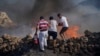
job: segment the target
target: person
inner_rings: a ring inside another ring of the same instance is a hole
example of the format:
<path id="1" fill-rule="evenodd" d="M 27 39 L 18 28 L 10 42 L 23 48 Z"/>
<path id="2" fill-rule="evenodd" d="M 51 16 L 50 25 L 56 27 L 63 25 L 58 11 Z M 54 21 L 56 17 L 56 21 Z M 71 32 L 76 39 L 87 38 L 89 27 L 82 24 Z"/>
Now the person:
<path id="1" fill-rule="evenodd" d="M 63 40 L 64 42 L 65 40 L 65 34 L 64 34 L 67 30 L 69 26 L 68 23 L 67 19 L 64 15 L 63 17 L 59 12 L 57 15 L 57 16 L 59 19 L 59 24 L 57 25 L 62 26 L 62 29 L 60 31 L 60 35 Z"/>
<path id="2" fill-rule="evenodd" d="M 38 30 L 40 31 L 39 34 L 39 39 L 40 51 L 44 52 L 45 48 L 44 50 L 45 45 L 47 48 L 47 43 L 48 31 L 49 24 L 48 23 L 44 18 L 42 15 L 40 18 L 40 20 L 37 25 L 36 30 L 36 34 Z"/>
<path id="3" fill-rule="evenodd" d="M 49 21 L 50 25 L 48 32 L 48 37 L 49 39 L 51 35 L 53 38 L 53 48 L 57 47 L 56 46 L 55 43 L 56 45 L 57 33 L 57 25 L 58 25 L 56 20 L 54 20 L 53 16 L 51 16 L 49 17 L 50 23 Z"/>

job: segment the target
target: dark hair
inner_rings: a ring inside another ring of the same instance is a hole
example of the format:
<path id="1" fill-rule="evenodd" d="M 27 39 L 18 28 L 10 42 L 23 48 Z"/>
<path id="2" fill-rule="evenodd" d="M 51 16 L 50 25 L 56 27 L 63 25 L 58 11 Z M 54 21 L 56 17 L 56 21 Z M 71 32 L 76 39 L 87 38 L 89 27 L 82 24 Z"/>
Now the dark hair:
<path id="1" fill-rule="evenodd" d="M 51 17 L 50 15 L 49 20 L 53 20 L 54 19 L 52 15 Z"/>
<path id="2" fill-rule="evenodd" d="M 57 16 L 61 16 L 60 12 L 59 14 L 58 12 Z"/>
<path id="3" fill-rule="evenodd" d="M 45 18 L 42 16 L 40 16 L 40 20 L 43 19 Z"/>

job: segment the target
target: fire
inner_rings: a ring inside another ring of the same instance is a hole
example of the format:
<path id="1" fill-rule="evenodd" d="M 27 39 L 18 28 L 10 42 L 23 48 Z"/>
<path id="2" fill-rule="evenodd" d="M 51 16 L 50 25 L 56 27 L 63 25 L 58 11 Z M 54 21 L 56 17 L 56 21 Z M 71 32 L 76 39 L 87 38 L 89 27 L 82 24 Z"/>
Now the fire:
<path id="1" fill-rule="evenodd" d="M 65 33 L 65 35 L 69 38 L 75 38 L 79 37 L 79 36 L 78 32 L 79 28 L 78 26 L 73 26 L 69 27 L 69 28 Z"/>

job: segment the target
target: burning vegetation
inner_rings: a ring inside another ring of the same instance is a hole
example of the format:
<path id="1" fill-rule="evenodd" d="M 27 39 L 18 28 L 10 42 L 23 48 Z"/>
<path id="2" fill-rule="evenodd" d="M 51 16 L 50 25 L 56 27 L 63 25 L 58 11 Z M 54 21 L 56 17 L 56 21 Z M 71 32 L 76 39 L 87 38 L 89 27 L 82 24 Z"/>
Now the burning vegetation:
<path id="1" fill-rule="evenodd" d="M 65 34 L 68 38 L 73 37 L 71 38 L 76 38 L 80 36 L 78 32 L 79 28 L 78 26 L 73 26 L 69 27 L 69 28 L 65 33 Z"/>
<path id="2" fill-rule="evenodd" d="M 70 56 L 99 56 L 100 54 L 99 55 L 100 51 L 100 32 L 91 32 L 87 30 L 83 33 L 85 34 L 84 36 L 80 36 L 80 38 L 69 38 L 71 39 L 66 40 L 66 42 L 64 43 L 60 40 L 58 38 L 55 49 L 55 54 L 59 55 L 63 55 L 61 53 L 65 54 L 63 56 L 69 55 Z M 5 34 L 1 36 L 0 41 L 0 55 L 5 56 L 5 55 L 10 56 L 20 56 L 27 55 L 25 56 L 32 55 L 30 56 L 35 55 L 36 55 L 34 52 L 35 51 L 39 50 L 37 45 L 37 48 L 36 46 L 33 42 L 33 37 L 32 39 L 31 35 L 27 35 L 27 36 L 23 38 L 21 37 L 16 37 L 6 34 Z M 52 40 L 49 40 L 51 41 L 47 44 L 52 47 L 54 45 L 50 45 L 52 44 Z M 51 52 L 49 52 L 49 54 L 54 54 Z M 32 50 L 33 52 L 31 52 L 29 51 Z M 73 37 L 75 35 L 71 36 Z M 49 50 L 48 48 L 47 50 Z M 38 52 L 37 54 L 39 54 Z"/>
<path id="3" fill-rule="evenodd" d="M 55 49 L 55 54 L 59 55 L 63 55 L 61 53 L 65 54 L 62 56 L 68 56 L 66 55 L 73 56 L 83 56 L 81 55 L 86 56 L 99 56 L 100 54 L 99 55 L 100 51 L 100 32 L 91 32 L 87 30 L 85 31 L 83 36 L 82 36 L 78 33 L 79 27 L 77 26 L 72 26 L 70 27 L 69 27 L 68 31 L 65 32 L 66 36 L 66 38 L 69 38 L 65 41 L 67 42 L 60 41 L 62 40 L 57 39 L 57 43 L 54 45 L 57 46 L 53 49 Z M 39 46 L 38 48 L 39 45 L 35 45 L 33 40 L 35 39 L 30 35 L 25 36 L 27 37 L 18 37 L 12 36 L 8 34 L 5 34 L 1 36 L 0 39 L 0 55 L 4 56 L 8 55 L 6 56 L 22 56 L 27 55 L 25 56 L 30 56 L 37 55 L 33 53 L 35 52 L 33 51 L 35 51 L 39 50 Z M 7 27 L 12 26 L 13 23 L 12 20 L 11 21 L 5 12 L 0 12 L 0 26 L 3 27 Z M 48 43 L 48 46 L 51 46 L 49 47 L 51 50 L 53 46 L 52 43 L 53 42 L 51 39 Z M 52 54 L 54 53 L 50 53 L 48 54 Z M 31 49 L 32 51 L 32 52 L 30 51 Z M 48 50 L 50 49 L 46 49 Z M 38 54 L 40 53 L 36 53 Z"/>
<path id="4" fill-rule="evenodd" d="M 30 18 L 37 17 L 33 20 L 37 20 L 37 18 L 40 15 L 49 15 L 53 12 L 54 15 L 55 13 L 56 12 L 60 12 L 64 13 L 70 18 L 71 24 L 79 24 L 81 26 L 82 24 L 83 28 L 80 30 L 89 29 L 94 31 L 98 31 L 100 26 L 100 9 L 100 5 L 99 7 L 100 0 L 77 0 L 79 1 L 71 0 L 39 0 L 29 0 L 25 1 L 19 0 L 3 0 L 5 1 L 0 1 L 0 10 L 5 11 L 7 11 L 12 18 L 18 23 L 21 24 L 18 22 L 24 22 L 31 23 L 29 22 L 33 19 Z M 77 26 L 71 26 L 65 34 L 66 34 L 66 38 L 70 38 L 64 43 L 58 39 L 57 41 L 56 48 L 55 48 L 57 56 L 59 55 L 60 56 L 100 56 L 100 32 L 91 32 L 87 30 L 85 31 L 83 36 L 80 36 L 79 32 L 78 34 L 79 27 Z M 36 48 L 34 44 L 33 43 L 33 38 L 29 35 L 28 35 L 25 37 L 24 38 L 16 37 L 6 34 L 5 34 L 1 36 L 0 41 L 0 56 L 36 56 L 36 53 L 35 55 L 33 51 L 32 54 L 29 50 L 37 51 L 33 48 Z M 3 12 L 0 12 L 0 27 L 9 27 L 13 25 L 11 24 L 14 24 L 10 18 L 8 17 L 7 13 Z M 15 35 L 21 33 L 20 35 L 22 35 L 26 32 L 28 32 L 28 30 L 26 30 L 31 28 L 27 28 L 28 26 L 25 27 L 22 27 L 20 31 L 20 28 L 14 27 L 19 30 L 14 31 L 16 30 L 14 29 L 13 31 L 15 32 L 13 32 L 9 29 L 10 32 L 15 33 Z M 52 40 L 51 40 L 49 44 L 52 44 Z M 4 30 L 0 30 L 1 34 L 3 31 Z M 51 56 L 52 53 L 49 53 L 50 56 Z M 5 32 L 9 32 L 7 31 L 5 30 Z M 63 53 L 64 55 L 60 54 Z M 39 56 L 41 56 L 40 54 Z M 46 54 L 45 56 L 47 56 Z M 35 24 L 35 21 L 34 22 Z M 23 29 L 24 28 L 26 29 Z"/>

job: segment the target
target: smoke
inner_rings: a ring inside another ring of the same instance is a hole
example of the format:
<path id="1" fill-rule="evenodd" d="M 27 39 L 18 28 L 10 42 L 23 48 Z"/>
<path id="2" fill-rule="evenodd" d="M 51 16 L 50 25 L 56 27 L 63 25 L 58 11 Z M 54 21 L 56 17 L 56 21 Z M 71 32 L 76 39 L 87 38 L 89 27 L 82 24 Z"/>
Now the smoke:
<path id="1" fill-rule="evenodd" d="M 34 34 L 34 30 L 32 30 L 32 28 L 30 26 L 26 25 L 17 25 L 19 26 L 15 26 L 11 28 L 4 28 L 0 27 L 0 35 L 7 34 L 20 37 L 24 37 L 28 34 Z"/>
<path id="2" fill-rule="evenodd" d="M 2 32 L 8 32 L 8 33 L 10 32 L 11 34 L 15 34 L 13 33 L 20 35 L 22 33 L 24 33 L 24 35 L 31 31 L 30 28 L 31 30 L 31 26 L 30 26 L 33 22 L 34 24 L 32 25 L 35 25 L 39 17 L 39 16 L 43 15 L 44 16 L 48 19 L 49 16 L 52 15 L 56 18 L 56 14 L 59 12 L 60 12 L 65 16 L 68 18 L 70 26 L 71 25 L 78 25 L 80 27 L 80 31 L 82 32 L 87 29 L 91 30 L 92 31 L 100 31 L 99 29 L 100 27 L 100 22 L 99 24 L 100 18 L 99 20 L 100 16 L 100 4 L 99 6 L 100 0 L 76 0 L 78 1 L 74 0 L 0 0 L 0 10 L 3 11 L 7 12 L 10 18 L 16 23 L 20 25 L 19 27 L 18 25 L 18 29 L 16 28 L 13 29 L 17 29 L 17 30 L 13 30 L 12 28 L 12 31 L 0 30 Z M 18 33 L 21 32 L 20 34 Z"/>
<path id="3" fill-rule="evenodd" d="M 14 26 L 16 27 L 10 29 L 8 28 L 0 28 L 1 33 L 0 34 L 1 35 L 5 33 L 12 34 L 13 35 L 22 36 L 26 34 L 31 33 L 32 29 L 31 31 L 32 27 L 32 23 L 34 27 L 35 23 L 36 25 L 36 22 L 40 15 L 44 15 L 42 16 L 49 14 L 50 12 L 54 12 L 52 11 L 57 9 L 56 8 L 58 6 L 54 5 L 57 4 L 57 0 L 53 1 L 54 0 L 0 0 L 0 11 L 4 11 L 7 12 L 8 16 L 13 20 L 13 22 L 17 24 L 17 26 Z M 56 9 L 52 9 L 53 8 L 55 8 Z"/>
<path id="4" fill-rule="evenodd" d="M 6 12 L 11 19 L 16 25 L 17 23 L 17 26 L 15 26 L 12 28 L 4 28 L 0 27 L 0 35 L 5 34 L 5 33 L 10 34 L 16 36 L 26 36 L 24 35 L 28 34 L 32 32 L 32 28 L 29 23 L 30 23 L 30 22 L 32 19 L 31 11 L 34 9 L 35 1 L 36 0 L 0 0 L 0 11 L 2 11 Z"/>
<path id="5" fill-rule="evenodd" d="M 99 24 L 100 18 L 99 20 L 100 16 L 100 8 L 99 3 L 100 1 L 98 0 L 80 0 L 76 1 L 72 0 L 62 0 L 62 2 L 61 7 L 62 5 L 61 11 L 64 15 L 68 17 L 69 21 L 69 24 L 72 25 L 78 25 L 80 28 L 80 32 L 82 32 L 87 29 L 91 31 L 97 32 L 100 31 L 99 29 L 100 27 L 100 22 Z M 69 3 L 66 3 L 67 2 Z"/>
<path id="6" fill-rule="evenodd" d="M 7 12 L 9 16 L 14 22 L 19 23 L 24 23 L 25 22 L 26 23 L 29 19 L 30 21 L 30 16 L 28 14 L 33 10 L 35 2 L 35 0 L 0 0 L 0 10 L 3 11 Z"/>

